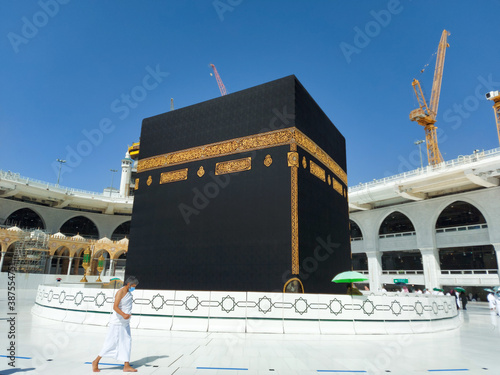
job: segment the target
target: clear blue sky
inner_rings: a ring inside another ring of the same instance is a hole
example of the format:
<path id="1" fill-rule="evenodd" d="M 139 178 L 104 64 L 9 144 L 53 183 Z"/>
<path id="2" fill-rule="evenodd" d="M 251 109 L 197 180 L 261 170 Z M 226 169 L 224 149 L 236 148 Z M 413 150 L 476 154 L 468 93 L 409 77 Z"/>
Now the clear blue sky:
<path id="1" fill-rule="evenodd" d="M 63 173 L 61 185 L 101 192 L 110 182 L 112 169 L 118 169 L 128 145 L 139 139 L 142 118 L 168 111 L 171 96 L 179 108 L 217 97 L 220 93 L 208 63 L 216 65 L 229 92 L 234 92 L 294 73 L 346 138 L 349 186 L 419 167 L 418 152 L 414 140 L 424 139 L 424 129 L 409 120 L 409 112 L 417 106 L 410 81 L 415 77 L 420 79 L 426 94 L 430 95 L 435 60 L 431 56 L 436 50 L 443 28 L 450 31 L 437 125 L 440 129 L 440 149 L 446 160 L 477 150 L 499 147 L 491 104 L 483 98 L 485 92 L 500 88 L 500 53 L 498 32 L 500 0 L 475 2 L 455 1 L 257 1 L 253 0 L 165 1 L 69 1 L 43 0 L 38 1 L 1 1 L 0 6 L 0 125 L 1 169 L 55 183 L 58 177 L 52 163 L 58 158 L 70 159 L 71 149 L 79 155 L 72 159 L 72 169 Z M 130 95 L 135 88 L 135 95 L 147 95 L 124 111 L 121 95 Z M 156 81 L 147 81 L 150 90 L 140 89 L 148 67 L 161 72 Z M 95 145 L 83 149 L 84 130 L 93 134 Z M 95 131 L 106 118 L 110 120 L 101 139 Z M 425 74 L 418 73 L 429 61 Z M 368 36 L 355 38 L 360 30 Z M 114 187 L 118 186 L 119 174 L 115 175 Z M 342 47 L 351 49 L 351 55 L 343 52 Z"/>

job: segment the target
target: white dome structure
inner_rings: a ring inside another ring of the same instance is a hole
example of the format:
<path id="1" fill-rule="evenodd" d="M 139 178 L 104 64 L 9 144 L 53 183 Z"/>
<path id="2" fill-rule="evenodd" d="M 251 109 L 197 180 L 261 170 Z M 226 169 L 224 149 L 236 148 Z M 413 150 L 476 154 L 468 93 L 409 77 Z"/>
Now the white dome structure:
<path id="1" fill-rule="evenodd" d="M 125 238 L 124 238 L 117 242 L 120 244 L 127 244 L 128 246 L 129 240 L 126 236 Z"/>
<path id="2" fill-rule="evenodd" d="M 73 240 L 78 241 L 85 241 L 85 238 L 81 236 L 78 234 L 70 238 Z"/>
<path id="3" fill-rule="evenodd" d="M 100 239 L 96 242 L 101 243 L 112 243 L 113 241 L 106 237 L 104 237 Z"/>
<path id="4" fill-rule="evenodd" d="M 18 232 L 23 232 L 23 230 L 18 227 L 16 225 L 7 229 L 8 230 L 14 232 L 20 233 Z"/>
<path id="5" fill-rule="evenodd" d="M 60 232 L 58 232 L 52 235 L 53 238 L 61 239 L 65 239 L 68 237 Z"/>

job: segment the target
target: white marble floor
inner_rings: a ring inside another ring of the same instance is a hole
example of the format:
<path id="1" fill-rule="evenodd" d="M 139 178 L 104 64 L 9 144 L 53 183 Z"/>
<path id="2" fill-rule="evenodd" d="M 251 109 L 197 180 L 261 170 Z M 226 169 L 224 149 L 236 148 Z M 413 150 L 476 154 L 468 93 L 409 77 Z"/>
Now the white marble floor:
<path id="1" fill-rule="evenodd" d="M 468 310 L 461 313 L 462 325 L 456 330 L 431 334 L 409 335 L 366 335 L 360 336 L 330 335 L 233 334 L 159 331 L 151 330 L 132 330 L 133 343 L 131 364 L 142 374 L 169 375 L 201 374 L 205 375 L 304 374 L 388 374 L 392 375 L 429 374 L 500 374 L 500 333 L 499 328 L 500 318 L 490 312 L 486 304 L 471 304 Z M 92 372 L 90 363 L 96 356 L 103 342 L 107 328 L 64 323 L 32 316 L 30 310 L 34 299 L 24 298 L 17 301 L 18 312 L 16 324 L 16 352 L 15 369 L 8 365 L 7 351 L 9 347 L 6 292 L 1 294 L 0 302 L 0 374 L 88 374 Z M 101 368 L 101 374 L 117 374 L 122 372 L 122 364 L 113 359 L 103 358 Z"/>

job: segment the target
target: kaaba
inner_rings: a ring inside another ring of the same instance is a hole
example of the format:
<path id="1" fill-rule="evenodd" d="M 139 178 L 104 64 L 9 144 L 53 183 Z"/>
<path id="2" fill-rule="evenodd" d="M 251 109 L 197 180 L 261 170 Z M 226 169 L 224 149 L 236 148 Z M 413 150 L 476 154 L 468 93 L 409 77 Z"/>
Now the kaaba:
<path id="1" fill-rule="evenodd" d="M 293 74 L 271 82 L 145 119 L 142 124 L 138 165 L 126 273 L 138 277 L 142 288 L 175 290 L 345 293 L 345 286 L 330 282 L 336 274 L 350 269 L 350 246 L 348 213 L 345 139 Z"/>

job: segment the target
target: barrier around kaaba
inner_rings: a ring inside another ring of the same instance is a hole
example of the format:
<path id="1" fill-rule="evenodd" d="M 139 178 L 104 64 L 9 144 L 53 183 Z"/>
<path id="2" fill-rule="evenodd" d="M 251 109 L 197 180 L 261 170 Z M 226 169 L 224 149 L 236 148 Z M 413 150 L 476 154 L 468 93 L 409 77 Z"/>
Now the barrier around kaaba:
<path id="1" fill-rule="evenodd" d="M 133 293 L 131 328 L 182 331 L 260 333 L 349 334 L 406 334 L 435 332 L 459 328 L 461 324 L 454 297 L 401 293 L 387 293 L 376 295 L 351 296 L 347 295 L 268 293 L 256 292 L 146 290 L 137 289 Z M 40 285 L 32 312 L 35 316 L 71 323 L 106 326 L 113 308 L 115 290 L 83 288 L 48 285 Z"/>
<path id="2" fill-rule="evenodd" d="M 296 280 L 295 287 L 309 293 L 344 293 L 346 286 L 330 283 L 335 274 L 350 269 L 345 139 L 294 76 L 281 79 L 205 102 L 144 119 L 141 132 L 140 151 L 127 263 L 127 275 L 138 276 L 142 288 L 156 290 L 172 290 L 281 292 L 290 279 Z"/>

